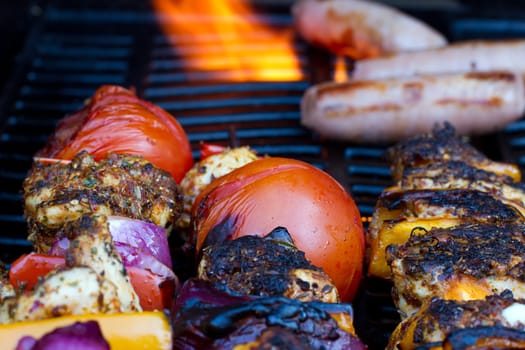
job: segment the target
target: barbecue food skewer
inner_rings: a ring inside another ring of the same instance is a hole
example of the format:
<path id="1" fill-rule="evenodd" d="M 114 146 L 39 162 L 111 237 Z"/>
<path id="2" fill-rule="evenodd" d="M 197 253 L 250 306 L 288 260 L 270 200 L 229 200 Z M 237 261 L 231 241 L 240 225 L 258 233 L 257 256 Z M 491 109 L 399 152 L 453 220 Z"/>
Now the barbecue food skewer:
<path id="1" fill-rule="evenodd" d="M 123 264 L 122 259 L 115 249 L 105 216 L 95 216 L 87 215 L 67 226 L 71 242 L 66 258 L 66 267 L 50 272 L 32 291 L 5 298 L 0 305 L 0 323 L 8 323 L 49 318 L 67 315 L 77 315 L 101 313 L 110 313 L 138 311 L 142 310 L 137 296 L 131 284 Z"/>
<path id="2" fill-rule="evenodd" d="M 387 191 L 380 195 L 367 234 L 367 241 L 370 249 L 368 265 L 368 275 L 386 279 L 390 279 L 390 268 L 386 261 L 385 250 L 389 245 L 405 243 L 411 235 L 424 234 L 434 227 L 445 228 L 470 223 L 485 223 L 489 224 L 506 223 L 525 223 L 525 219 L 519 211 L 495 198 L 489 193 L 460 188 L 448 190 L 434 189 Z"/>
<path id="3" fill-rule="evenodd" d="M 524 230 L 525 186 L 520 182 L 521 174 L 517 166 L 490 160 L 456 135 L 453 127 L 447 123 L 442 129 L 436 127 L 432 132 L 419 135 L 390 147 L 386 154 L 391 167 L 395 185 L 385 190 L 378 199 L 367 234 L 369 275 L 393 280 L 392 297 L 402 320 L 392 335 L 388 349 L 413 349 L 419 346 L 426 349 L 440 349 L 458 345 L 469 337 L 473 341 L 489 344 L 505 341 L 509 344 L 520 344 L 525 335 L 521 321 L 498 322 L 509 315 L 510 311 L 523 306 L 525 280 L 523 276 L 525 249 Z M 502 313 L 502 300 L 515 302 L 517 306 Z M 493 318 L 492 324 L 483 320 Z"/>

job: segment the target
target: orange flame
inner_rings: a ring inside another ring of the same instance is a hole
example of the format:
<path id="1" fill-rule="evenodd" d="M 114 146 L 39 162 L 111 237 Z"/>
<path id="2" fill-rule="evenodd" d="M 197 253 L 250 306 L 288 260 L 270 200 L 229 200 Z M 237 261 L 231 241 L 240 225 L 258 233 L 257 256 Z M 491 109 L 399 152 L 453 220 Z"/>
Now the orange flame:
<path id="1" fill-rule="evenodd" d="M 175 50 L 184 56 L 184 66 L 187 70 L 208 72 L 213 79 L 236 81 L 287 81 L 300 80 L 302 76 L 297 57 L 292 45 L 294 35 L 292 27 L 282 28 L 274 28 L 260 20 L 247 0 L 200 1 L 196 0 L 151 0 L 163 31 L 173 44 Z"/>
<path id="2" fill-rule="evenodd" d="M 346 61 L 344 57 L 342 56 L 337 56 L 336 58 L 333 76 L 333 80 L 337 82 L 344 82 L 350 80 Z"/>

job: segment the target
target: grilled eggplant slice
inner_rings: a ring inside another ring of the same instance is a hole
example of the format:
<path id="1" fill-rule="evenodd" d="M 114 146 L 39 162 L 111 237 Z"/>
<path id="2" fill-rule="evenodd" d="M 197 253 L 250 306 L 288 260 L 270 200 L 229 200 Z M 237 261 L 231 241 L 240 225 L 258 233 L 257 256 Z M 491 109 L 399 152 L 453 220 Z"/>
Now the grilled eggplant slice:
<path id="1" fill-rule="evenodd" d="M 367 233 L 367 242 L 369 247 L 368 270 L 368 275 L 386 279 L 390 279 L 390 269 L 386 263 L 385 250 L 390 244 L 401 244 L 407 241 L 412 234 L 423 234 L 434 227 L 443 228 L 470 223 L 515 223 L 524 221 L 523 216 L 516 210 L 493 197 L 490 194 L 474 190 L 463 189 L 441 190 L 429 190 L 415 190 L 383 192 L 376 205 L 373 217 Z"/>
<path id="2" fill-rule="evenodd" d="M 172 311 L 174 342 L 174 349 L 291 349 L 353 349 L 366 350 L 365 346 L 355 335 L 352 322 L 353 312 L 351 304 L 339 303 L 305 302 L 278 296 L 274 297 L 234 296 L 216 290 L 210 282 L 190 278 L 183 286 Z"/>
<path id="3" fill-rule="evenodd" d="M 387 261 L 392 270 L 392 278 L 394 283 L 393 299 L 403 319 L 411 315 L 428 299 L 435 296 L 455 300 L 483 299 L 488 295 L 500 293 L 507 289 L 511 290 L 517 298 L 525 298 L 525 226 L 521 224 L 470 224 L 446 228 L 435 228 L 423 235 L 412 235 L 404 245 L 391 245 L 386 249 Z"/>
<path id="4" fill-rule="evenodd" d="M 406 319 L 398 325 L 392 334 L 387 349 L 413 349 L 425 345 L 434 348 L 442 348 L 443 342 L 447 341 L 457 345 L 460 341 L 460 336 L 456 332 L 462 329 L 466 331 L 461 338 L 468 334 L 479 340 L 490 338 L 495 334 L 490 330 L 506 328 L 522 332 L 525 331 L 525 300 L 515 299 L 511 291 L 505 291 L 498 295 L 490 295 L 484 299 L 463 301 L 447 300 L 436 297 L 427 300 L 417 313 Z"/>
<path id="5" fill-rule="evenodd" d="M 283 296 L 304 301 L 311 301 L 318 300 L 326 302 L 339 302 L 339 297 L 336 287 L 322 269 L 313 265 L 306 258 L 304 253 L 296 248 L 290 235 L 284 227 L 278 227 L 263 238 L 255 236 L 244 236 L 237 239 L 206 247 L 203 251 L 199 265 L 197 277 L 211 282 L 220 290 L 236 295 Z"/>
<path id="6" fill-rule="evenodd" d="M 472 146 L 462 138 L 456 136 L 454 127 L 449 123 L 445 123 L 443 127 L 437 126 L 431 132 L 422 134 L 406 141 L 398 143 L 387 150 L 387 158 L 391 166 L 392 174 L 395 181 L 400 181 L 406 169 L 417 168 L 431 164 L 453 161 L 457 161 L 462 162 L 472 167 L 489 172 L 510 177 L 515 182 L 521 181 L 521 173 L 518 166 L 507 163 L 492 161 Z"/>
<path id="7" fill-rule="evenodd" d="M 118 215 L 152 222 L 164 228 L 169 232 L 182 211 L 182 201 L 178 186 L 170 174 L 156 167 L 141 157 L 113 154 L 97 162 L 86 152 L 81 152 L 69 163 L 58 162 L 49 164 L 36 161 L 23 183 L 25 206 L 25 215 L 28 222 L 29 240 L 34 243 L 36 252 L 47 252 L 55 240 L 56 233 L 65 223 L 73 221 L 85 214 Z"/>

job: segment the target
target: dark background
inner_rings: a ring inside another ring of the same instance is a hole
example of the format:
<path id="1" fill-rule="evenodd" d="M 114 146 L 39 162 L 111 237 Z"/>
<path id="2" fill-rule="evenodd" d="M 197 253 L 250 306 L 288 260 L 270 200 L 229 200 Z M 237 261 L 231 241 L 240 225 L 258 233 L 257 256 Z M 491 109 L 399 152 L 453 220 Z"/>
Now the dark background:
<path id="1" fill-rule="evenodd" d="M 31 26 L 32 21 L 41 14 L 43 2 L 24 0 L 0 0 L 0 37 L 2 38 L 0 41 L 0 92 L 4 92 L 4 87 L 7 80 L 12 69 L 16 64 L 17 56 L 22 50 L 27 32 Z"/>

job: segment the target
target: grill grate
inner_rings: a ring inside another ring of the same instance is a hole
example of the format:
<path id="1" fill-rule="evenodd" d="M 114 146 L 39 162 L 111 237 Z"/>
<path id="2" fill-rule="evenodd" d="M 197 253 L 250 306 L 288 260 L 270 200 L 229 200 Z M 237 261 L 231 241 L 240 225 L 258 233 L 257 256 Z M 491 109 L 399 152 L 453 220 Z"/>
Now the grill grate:
<path id="1" fill-rule="evenodd" d="M 44 144 L 59 119 L 81 107 L 85 98 L 91 95 L 101 84 L 118 84 L 135 87 L 138 95 L 164 108 L 177 117 L 188 133 L 196 158 L 200 140 L 233 146 L 249 145 L 262 154 L 297 158 L 311 163 L 329 172 L 353 195 L 364 217 L 370 217 L 378 195 L 391 183 L 390 172 L 383 158 L 385 145 L 357 145 L 334 143 L 319 138 L 300 126 L 299 102 L 305 89 L 313 83 L 330 79 L 333 58 L 307 45 L 298 38 L 294 38 L 293 47 L 300 63 L 301 78 L 293 81 L 259 82 L 255 81 L 233 82 L 224 79 L 229 72 L 218 70 L 212 75 L 197 69 L 186 71 L 182 60 L 189 56 L 220 60 L 221 48 L 214 44 L 214 34 L 189 37 L 162 35 L 147 2 L 104 2 L 92 0 L 83 2 L 54 1 L 34 24 L 19 62 L 0 103 L 1 122 L 0 147 L 0 223 L 4 226 L 0 238 L 0 259 L 8 263 L 31 248 L 25 238 L 25 223 L 22 213 L 21 184 L 31 164 L 32 155 Z M 519 19 L 489 18 L 471 13 L 465 7 L 432 11 L 404 8 L 437 26 L 453 40 L 493 37 L 524 37 L 525 22 Z M 397 314 L 391 303 L 388 283 L 371 280 L 366 282 L 355 305 L 357 330 L 371 349 L 383 348 L 397 319 Z M 476 145 L 493 158 L 516 162 L 525 169 L 525 121 L 518 121 L 500 133 L 473 140 Z M 261 1 L 259 6 L 264 21 L 277 28 L 290 28 L 289 2 Z M 252 59 L 257 59 L 256 53 L 268 45 L 268 38 L 259 32 L 245 33 L 251 40 Z M 274 63 L 278 66 L 280 61 L 277 57 Z"/>

